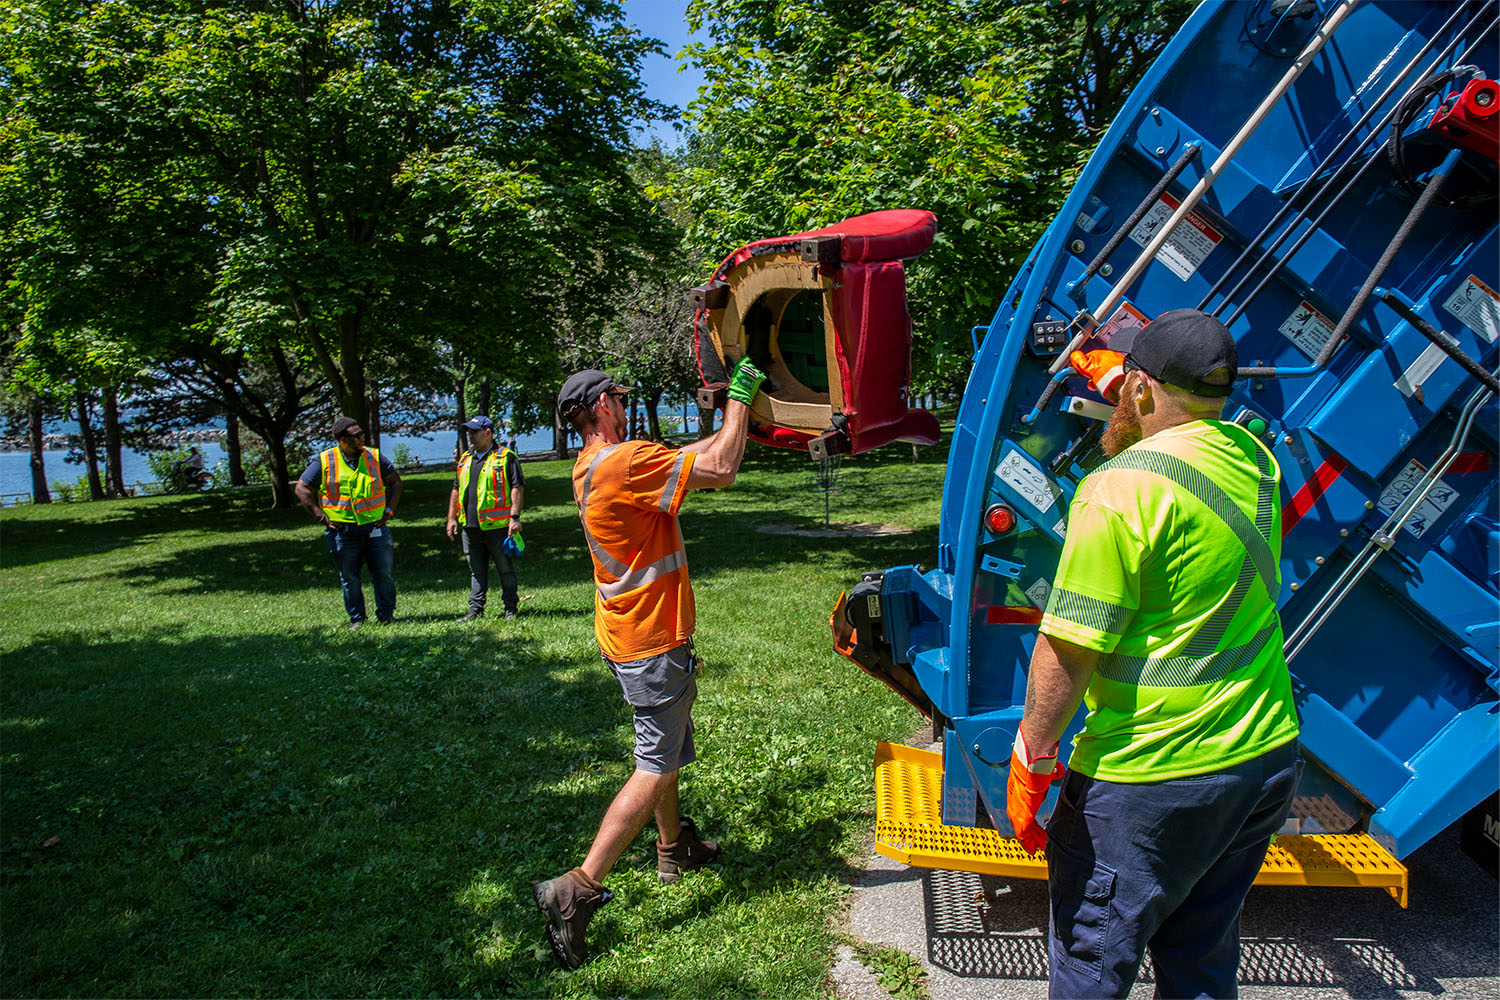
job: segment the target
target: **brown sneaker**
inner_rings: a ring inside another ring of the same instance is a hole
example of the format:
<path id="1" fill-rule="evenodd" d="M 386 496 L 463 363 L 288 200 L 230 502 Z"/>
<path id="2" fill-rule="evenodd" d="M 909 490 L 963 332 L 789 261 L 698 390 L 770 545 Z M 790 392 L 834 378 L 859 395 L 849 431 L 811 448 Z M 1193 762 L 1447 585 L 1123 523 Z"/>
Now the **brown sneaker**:
<path id="1" fill-rule="evenodd" d="M 579 869 L 575 868 L 560 877 L 534 885 L 534 898 L 539 909 L 548 920 L 547 937 L 555 955 L 564 968 L 575 969 L 588 959 L 584 932 L 595 911 L 612 900 L 614 895 L 601 884 L 594 883 Z"/>
<path id="2" fill-rule="evenodd" d="M 673 844 L 663 844 L 659 839 L 657 843 L 658 875 L 660 883 L 669 884 L 678 881 L 681 872 L 697 869 L 718 859 L 721 853 L 720 845 L 716 841 L 700 839 L 693 820 L 684 816 L 680 821 L 679 838 Z"/>

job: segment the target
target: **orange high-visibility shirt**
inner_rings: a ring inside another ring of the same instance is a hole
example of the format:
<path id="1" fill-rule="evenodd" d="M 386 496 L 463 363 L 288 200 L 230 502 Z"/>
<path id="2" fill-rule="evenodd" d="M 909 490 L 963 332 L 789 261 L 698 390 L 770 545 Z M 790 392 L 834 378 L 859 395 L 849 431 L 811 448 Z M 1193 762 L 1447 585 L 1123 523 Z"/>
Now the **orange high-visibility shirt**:
<path id="1" fill-rule="evenodd" d="M 646 441 L 631 441 L 613 445 L 595 444 L 580 453 L 573 471 L 574 494 L 593 562 L 596 587 L 595 632 L 602 654 L 614 662 L 629 662 L 662 653 L 684 643 L 692 636 L 695 623 L 695 606 L 677 514 L 686 495 L 694 455 Z"/>

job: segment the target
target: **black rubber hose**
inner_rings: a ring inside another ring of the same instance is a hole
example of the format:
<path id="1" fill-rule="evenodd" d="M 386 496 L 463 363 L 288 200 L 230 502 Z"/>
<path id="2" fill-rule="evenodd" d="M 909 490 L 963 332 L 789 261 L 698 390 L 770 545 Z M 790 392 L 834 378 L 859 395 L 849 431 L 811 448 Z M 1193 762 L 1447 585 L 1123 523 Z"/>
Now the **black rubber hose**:
<path id="1" fill-rule="evenodd" d="M 1459 347 L 1444 333 L 1412 310 L 1390 291 L 1386 289 L 1380 297 L 1382 301 L 1443 351 L 1468 373 L 1496 394 L 1500 396 L 1500 380 Z"/>
<path id="2" fill-rule="evenodd" d="M 1201 143 L 1196 141 L 1189 144 L 1125 221 L 1121 224 L 1074 284 L 1069 296 L 1081 304 L 1087 283 L 1109 259 L 1145 215 L 1156 204 L 1160 197 L 1201 151 Z"/>

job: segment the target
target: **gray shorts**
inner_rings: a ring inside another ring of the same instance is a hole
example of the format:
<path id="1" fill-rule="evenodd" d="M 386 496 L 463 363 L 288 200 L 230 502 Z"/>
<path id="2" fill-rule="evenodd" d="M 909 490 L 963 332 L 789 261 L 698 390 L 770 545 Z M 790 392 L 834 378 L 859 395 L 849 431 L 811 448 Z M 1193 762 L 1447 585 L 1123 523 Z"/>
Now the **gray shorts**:
<path id="1" fill-rule="evenodd" d="M 637 769 L 660 774 L 670 774 L 696 759 L 691 708 L 696 697 L 696 666 L 690 641 L 667 652 L 635 661 L 618 663 L 605 658 L 605 662 L 620 683 L 625 699 L 634 709 L 635 757 Z"/>

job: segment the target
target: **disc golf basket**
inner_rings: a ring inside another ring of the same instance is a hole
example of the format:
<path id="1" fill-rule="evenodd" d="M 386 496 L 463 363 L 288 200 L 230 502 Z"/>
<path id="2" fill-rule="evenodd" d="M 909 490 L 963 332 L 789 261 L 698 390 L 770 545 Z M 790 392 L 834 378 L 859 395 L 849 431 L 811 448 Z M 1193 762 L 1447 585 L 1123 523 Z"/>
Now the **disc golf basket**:
<path id="1" fill-rule="evenodd" d="M 826 455 L 818 460 L 812 466 L 813 473 L 812 490 L 823 494 L 825 506 L 825 528 L 830 522 L 830 501 L 833 494 L 843 492 L 840 483 L 840 471 L 843 454 Z"/>

